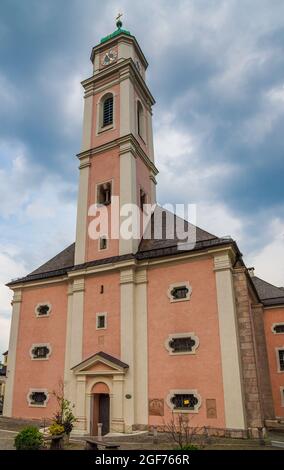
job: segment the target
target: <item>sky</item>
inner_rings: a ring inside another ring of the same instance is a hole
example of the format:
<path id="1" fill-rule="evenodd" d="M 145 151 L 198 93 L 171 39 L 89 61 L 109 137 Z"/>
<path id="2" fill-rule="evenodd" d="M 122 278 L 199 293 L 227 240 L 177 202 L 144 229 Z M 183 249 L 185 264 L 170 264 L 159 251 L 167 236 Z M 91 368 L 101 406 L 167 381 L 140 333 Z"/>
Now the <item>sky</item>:
<path id="1" fill-rule="evenodd" d="M 75 233 L 78 162 L 75 156 L 80 150 L 82 128 L 83 94 L 80 82 L 91 75 L 90 51 L 101 39 L 115 30 L 115 18 L 119 10 L 124 13 L 124 25 L 137 39 L 149 62 L 147 82 L 157 102 L 154 108 L 154 132 L 156 163 L 159 170 L 157 194 L 159 203 L 197 203 L 197 225 L 219 236 L 231 235 L 238 243 L 247 266 L 254 266 L 257 275 L 279 286 L 284 286 L 284 194 L 283 187 L 284 165 L 284 0 L 139 0 L 1 0 L 0 7 L 0 354 L 7 349 L 11 314 L 11 293 L 4 283 L 30 272 L 74 241 Z"/>

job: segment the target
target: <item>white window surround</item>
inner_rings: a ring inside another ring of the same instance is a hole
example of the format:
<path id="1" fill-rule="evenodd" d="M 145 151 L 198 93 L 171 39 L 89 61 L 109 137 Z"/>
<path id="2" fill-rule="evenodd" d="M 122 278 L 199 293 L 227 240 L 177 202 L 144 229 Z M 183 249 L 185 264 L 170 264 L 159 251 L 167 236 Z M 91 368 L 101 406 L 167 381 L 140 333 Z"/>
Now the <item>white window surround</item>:
<path id="1" fill-rule="evenodd" d="M 176 356 L 179 355 L 194 355 L 196 354 L 196 350 L 199 346 L 199 339 L 195 334 L 194 332 L 190 332 L 186 333 L 180 333 L 170 334 L 166 340 L 165 342 L 165 346 L 166 350 L 170 353 L 168 354 Z M 189 338 L 187 337 L 193 338 L 191 339 L 195 341 L 195 345 L 192 347 L 192 351 L 188 351 L 178 352 L 173 351 L 169 344 L 170 343 L 172 339 L 177 338 Z"/>
<path id="2" fill-rule="evenodd" d="M 52 311 L 52 305 L 48 302 L 41 302 L 37 304 L 35 308 L 35 313 L 38 318 L 44 318 L 49 317 Z M 48 306 L 49 308 L 49 309 L 48 313 L 44 315 L 40 315 L 38 311 L 38 308 L 42 306 Z"/>
<path id="3" fill-rule="evenodd" d="M 98 135 L 109 130 L 112 130 L 116 128 L 115 121 L 116 123 L 115 115 L 116 117 L 116 100 L 117 94 L 112 90 L 105 90 L 100 97 L 97 103 L 97 112 L 96 135 Z M 110 96 L 111 94 L 113 97 L 113 123 L 109 125 L 105 126 L 103 126 L 103 104 L 105 99 Z"/>
<path id="4" fill-rule="evenodd" d="M 43 389 L 31 388 L 33 389 L 29 389 L 29 391 L 27 395 L 27 400 L 29 407 L 41 408 L 45 408 L 46 407 L 49 400 L 49 394 L 47 389 Z M 30 397 L 33 392 L 41 392 L 45 393 L 47 398 L 44 403 L 45 404 L 39 405 L 41 404 L 32 404 L 31 401 Z"/>
<path id="5" fill-rule="evenodd" d="M 284 407 L 284 386 L 282 386 L 280 387 L 281 401 L 281 407 Z"/>
<path id="6" fill-rule="evenodd" d="M 170 390 L 168 396 L 167 394 L 166 403 L 167 405 L 171 410 L 174 413 L 180 414 L 181 413 L 190 413 L 197 414 L 199 411 L 200 406 L 201 408 L 202 401 L 201 397 L 198 393 L 196 389 L 173 389 L 175 390 Z M 186 409 L 174 409 L 174 406 L 171 400 L 174 396 L 180 394 L 191 394 L 195 396 L 198 401 L 199 402 L 195 405 L 194 410 Z"/>
<path id="7" fill-rule="evenodd" d="M 96 329 L 99 330 L 103 330 L 107 329 L 107 312 L 99 312 L 97 313 L 96 314 Z M 98 321 L 99 317 L 102 317 L 100 316 L 104 316 L 105 320 L 105 323 L 104 327 L 99 327 L 98 325 Z"/>
<path id="8" fill-rule="evenodd" d="M 277 371 L 279 373 L 284 373 L 284 370 L 281 370 L 280 368 L 280 364 L 279 351 L 284 351 L 284 346 L 280 347 L 275 348 L 276 355 Z"/>
<path id="9" fill-rule="evenodd" d="M 186 301 L 190 300 L 192 293 L 192 287 L 189 283 L 188 281 L 181 281 L 176 283 L 170 284 L 167 293 L 167 295 L 170 300 L 170 302 L 174 303 L 179 302 Z M 178 299 L 174 299 L 172 295 L 171 294 L 172 290 L 175 288 L 183 287 L 184 285 L 188 290 L 187 294 L 185 298 Z"/>
<path id="10" fill-rule="evenodd" d="M 275 327 L 279 325 L 280 326 L 284 325 L 284 322 L 275 322 L 277 323 L 273 323 L 271 327 L 272 333 L 275 334 L 284 334 L 284 332 L 281 332 L 279 333 L 274 330 Z"/>
<path id="11" fill-rule="evenodd" d="M 36 344 L 32 344 L 32 345 L 29 352 L 30 354 L 31 359 L 37 361 L 43 361 L 48 360 L 52 352 L 52 349 L 49 343 L 34 343 Z M 49 352 L 46 357 L 42 358 L 38 358 L 34 357 L 32 352 L 35 347 L 47 347 L 49 350 Z"/>
<path id="12" fill-rule="evenodd" d="M 109 240 L 107 236 L 108 235 L 101 235 L 98 240 L 98 251 L 107 251 L 109 247 Z M 106 239 L 106 248 L 101 248 L 101 239 L 104 239 L 102 238 Z"/>

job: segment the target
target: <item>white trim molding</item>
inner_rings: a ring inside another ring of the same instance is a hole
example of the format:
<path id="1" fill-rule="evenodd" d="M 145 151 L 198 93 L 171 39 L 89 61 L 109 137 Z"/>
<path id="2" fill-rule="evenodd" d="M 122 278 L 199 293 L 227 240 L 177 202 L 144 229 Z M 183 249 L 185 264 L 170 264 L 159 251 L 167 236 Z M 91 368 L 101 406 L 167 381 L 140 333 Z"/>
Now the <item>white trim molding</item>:
<path id="1" fill-rule="evenodd" d="M 180 333 L 170 334 L 166 340 L 165 343 L 165 347 L 169 354 L 174 356 L 179 355 L 192 355 L 196 354 L 196 350 L 199 346 L 199 339 L 195 334 L 194 332 L 190 332 L 186 333 Z M 176 338 L 191 338 L 195 343 L 190 351 L 186 351 L 176 352 L 174 350 L 170 345 L 170 342 Z"/>
<path id="2" fill-rule="evenodd" d="M 188 281 L 182 281 L 176 283 L 170 284 L 167 293 L 167 295 L 170 300 L 170 302 L 179 302 L 186 301 L 190 300 L 192 293 L 192 287 L 189 283 Z M 188 291 L 185 298 L 175 299 L 172 294 L 173 289 L 178 288 L 182 288 L 185 287 Z"/>
<path id="3" fill-rule="evenodd" d="M 280 361 L 279 352 L 282 351 L 284 352 L 284 346 L 280 347 L 275 348 L 276 355 L 277 371 L 279 373 L 284 373 L 284 369 L 282 370 L 280 366 Z"/>
<path id="4" fill-rule="evenodd" d="M 201 397 L 196 389 L 173 389 L 175 390 L 170 390 L 168 396 L 167 394 L 166 402 L 167 406 L 171 409 L 173 413 L 194 413 L 194 414 L 198 413 L 202 403 L 202 401 Z M 197 403 L 194 405 L 194 409 L 174 409 L 174 406 L 171 400 L 176 395 L 192 395 L 197 399 Z"/>
<path id="5" fill-rule="evenodd" d="M 31 388 L 29 391 L 27 395 L 27 400 L 29 407 L 44 408 L 46 407 L 49 400 L 49 394 L 47 389 L 43 389 Z M 44 403 L 45 404 L 35 404 L 31 403 L 31 394 L 36 392 L 40 392 L 45 394 L 47 398 L 46 399 Z"/>
<path id="6" fill-rule="evenodd" d="M 52 311 L 52 305 L 48 302 L 41 302 L 37 304 L 35 308 L 35 313 L 38 318 L 44 318 L 49 317 Z M 43 306 L 48 306 L 48 313 L 43 315 L 39 314 L 38 309 Z"/>
<path id="7" fill-rule="evenodd" d="M 52 352 L 52 349 L 50 344 L 48 343 L 34 343 L 36 344 L 32 344 L 32 345 L 29 352 L 30 354 L 31 359 L 34 360 L 39 361 L 43 361 L 48 360 Z M 34 357 L 33 354 L 33 350 L 38 347 L 46 347 L 49 351 L 46 357 Z"/>

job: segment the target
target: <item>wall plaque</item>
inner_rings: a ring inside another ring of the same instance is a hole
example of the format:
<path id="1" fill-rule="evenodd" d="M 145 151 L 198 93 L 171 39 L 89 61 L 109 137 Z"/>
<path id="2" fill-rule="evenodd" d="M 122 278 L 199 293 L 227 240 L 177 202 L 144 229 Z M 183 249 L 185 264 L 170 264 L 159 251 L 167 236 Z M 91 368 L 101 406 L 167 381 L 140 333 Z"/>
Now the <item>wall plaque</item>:
<path id="1" fill-rule="evenodd" d="M 156 416 L 164 416 L 164 399 L 149 399 L 149 415 Z"/>
<path id="2" fill-rule="evenodd" d="M 217 418 L 217 414 L 216 399 L 206 399 L 206 408 L 207 418 Z"/>

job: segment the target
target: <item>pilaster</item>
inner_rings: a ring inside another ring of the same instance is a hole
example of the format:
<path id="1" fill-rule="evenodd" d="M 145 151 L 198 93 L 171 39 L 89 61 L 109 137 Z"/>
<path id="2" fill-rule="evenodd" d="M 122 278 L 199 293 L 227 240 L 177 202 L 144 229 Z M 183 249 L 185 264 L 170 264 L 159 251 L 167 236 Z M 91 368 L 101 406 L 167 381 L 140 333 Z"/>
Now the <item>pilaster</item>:
<path id="1" fill-rule="evenodd" d="M 240 354 L 238 340 L 235 299 L 232 275 L 231 260 L 228 252 L 223 254 L 219 254 L 214 257 L 214 266 L 216 281 L 218 312 L 221 353 L 222 368 L 224 395 L 225 413 L 225 422 L 227 428 L 236 429 L 245 429 L 246 427 L 244 404 L 242 385 L 242 378 Z"/>
<path id="2" fill-rule="evenodd" d="M 14 382 L 16 362 L 17 350 L 17 346 L 19 327 L 20 317 L 20 313 L 22 298 L 22 291 L 19 289 L 14 290 L 12 315 L 10 334 L 9 347 L 8 351 L 7 374 L 7 378 L 5 388 L 5 392 L 3 414 L 4 416 L 11 417 L 13 408 Z"/>

